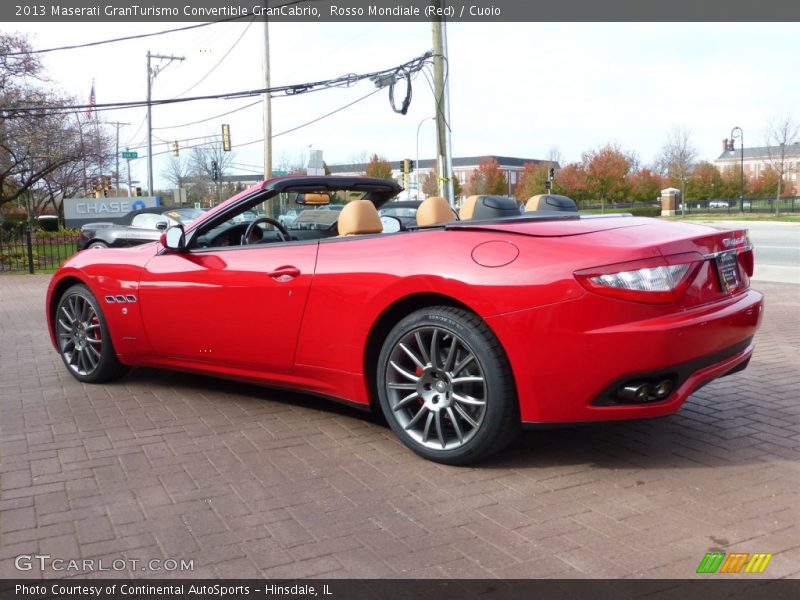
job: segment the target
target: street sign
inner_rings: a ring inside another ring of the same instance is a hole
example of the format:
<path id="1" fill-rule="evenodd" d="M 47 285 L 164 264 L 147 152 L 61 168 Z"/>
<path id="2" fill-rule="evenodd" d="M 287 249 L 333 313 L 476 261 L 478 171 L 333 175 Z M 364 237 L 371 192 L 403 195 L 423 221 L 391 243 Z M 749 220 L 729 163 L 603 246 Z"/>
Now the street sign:
<path id="1" fill-rule="evenodd" d="M 275 170 L 272 170 L 272 175 L 275 176 L 283 176 L 288 174 L 288 171 L 284 170 L 276 169 L 278 170 L 273 169 Z"/>
<path id="2" fill-rule="evenodd" d="M 120 156 L 124 159 L 134 159 L 138 158 L 138 153 L 135 151 L 123 151 Z"/>

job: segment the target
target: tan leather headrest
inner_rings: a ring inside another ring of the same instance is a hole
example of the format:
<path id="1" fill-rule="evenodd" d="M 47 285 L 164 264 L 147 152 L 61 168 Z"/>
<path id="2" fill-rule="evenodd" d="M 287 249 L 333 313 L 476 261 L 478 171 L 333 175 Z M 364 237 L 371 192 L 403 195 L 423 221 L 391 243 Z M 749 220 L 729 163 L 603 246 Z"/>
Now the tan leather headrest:
<path id="1" fill-rule="evenodd" d="M 431 196 L 422 202 L 417 210 L 416 217 L 417 225 L 421 227 L 430 226 L 448 223 L 454 220 L 454 216 L 449 204 L 445 198 L 436 196 Z"/>
<path id="2" fill-rule="evenodd" d="M 542 201 L 546 196 L 546 194 L 538 194 L 528 199 L 525 206 L 525 212 L 534 212 L 546 207 L 542 205 Z"/>
<path id="3" fill-rule="evenodd" d="M 338 231 L 341 236 L 364 234 L 380 233 L 384 230 L 377 210 L 372 202 L 365 200 L 353 200 L 345 205 L 340 214 L 338 220 Z"/>
<path id="4" fill-rule="evenodd" d="M 479 197 L 478 195 L 473 195 L 466 198 L 463 203 L 460 209 L 459 214 L 460 220 L 467 220 L 472 219 L 476 204 Z"/>

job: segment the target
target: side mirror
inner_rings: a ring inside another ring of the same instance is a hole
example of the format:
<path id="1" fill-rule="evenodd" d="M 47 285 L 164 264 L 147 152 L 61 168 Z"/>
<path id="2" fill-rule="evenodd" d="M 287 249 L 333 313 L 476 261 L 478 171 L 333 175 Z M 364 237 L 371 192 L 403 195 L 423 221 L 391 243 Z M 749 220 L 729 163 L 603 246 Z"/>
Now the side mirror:
<path id="1" fill-rule="evenodd" d="M 158 230 L 165 231 L 168 227 L 169 226 L 168 222 L 164 221 L 160 221 L 156 223 L 156 229 Z"/>
<path id="2" fill-rule="evenodd" d="M 160 242 L 167 249 L 179 252 L 185 250 L 185 235 L 182 225 L 177 225 L 168 228 L 162 235 Z"/>

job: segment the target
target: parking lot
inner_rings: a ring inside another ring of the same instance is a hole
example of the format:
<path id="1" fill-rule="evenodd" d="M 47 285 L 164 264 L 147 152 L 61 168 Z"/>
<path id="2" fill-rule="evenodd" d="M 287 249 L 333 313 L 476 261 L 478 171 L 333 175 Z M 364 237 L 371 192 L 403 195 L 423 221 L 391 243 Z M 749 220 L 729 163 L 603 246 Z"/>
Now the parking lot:
<path id="1" fill-rule="evenodd" d="M 428 463 L 406 450 L 379 419 L 311 397 L 191 375 L 138 369 L 115 384 L 93 386 L 80 384 L 68 374 L 50 343 L 42 311 L 48 275 L 0 276 L 0 537 L 0 577 L 190 577 L 521 578 L 691 578 L 707 551 L 774 553 L 765 577 L 800 577 L 800 287 L 786 283 L 758 283 L 766 295 L 766 312 L 753 361 L 745 372 L 714 382 L 696 393 L 677 415 L 659 420 L 526 432 L 508 451 L 477 467 L 457 468 Z M 35 553 L 63 559 L 125 560 L 125 568 L 110 572 L 15 568 L 15 557 Z M 193 560 L 193 571 L 156 571 L 166 559 Z"/>

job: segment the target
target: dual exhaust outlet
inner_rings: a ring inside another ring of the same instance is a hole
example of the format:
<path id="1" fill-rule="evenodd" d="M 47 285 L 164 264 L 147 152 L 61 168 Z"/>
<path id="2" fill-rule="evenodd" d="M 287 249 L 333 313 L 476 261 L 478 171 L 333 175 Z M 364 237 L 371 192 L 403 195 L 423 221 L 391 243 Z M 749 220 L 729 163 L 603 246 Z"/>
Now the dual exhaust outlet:
<path id="1" fill-rule="evenodd" d="M 665 400 L 671 393 L 675 386 L 675 382 L 673 378 L 666 378 L 656 382 L 649 381 L 637 382 L 633 382 L 621 388 L 617 392 L 618 399 L 619 398 L 627 403 L 645 403 Z"/>

